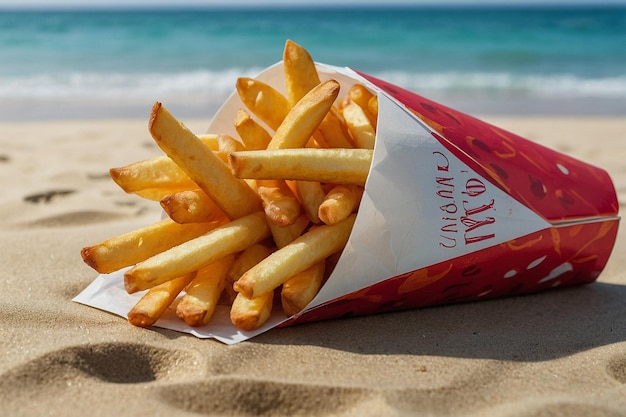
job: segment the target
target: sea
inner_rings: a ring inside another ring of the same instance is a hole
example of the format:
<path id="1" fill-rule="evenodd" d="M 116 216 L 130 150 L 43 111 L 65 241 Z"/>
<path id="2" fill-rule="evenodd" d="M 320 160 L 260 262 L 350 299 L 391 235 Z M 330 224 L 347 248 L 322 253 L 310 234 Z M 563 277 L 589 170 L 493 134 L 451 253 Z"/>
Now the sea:
<path id="1" fill-rule="evenodd" d="M 626 116 L 626 6 L 452 6 L 352 7 L 201 8 L 0 10 L 0 120 L 21 120 L 147 117 L 154 101 L 161 101 L 179 117 L 210 117 L 233 91 L 237 76 L 254 76 L 264 68 L 281 60 L 285 41 L 290 38 L 306 48 L 317 62 L 357 69 L 470 114 L 519 115 L 595 115 Z"/>

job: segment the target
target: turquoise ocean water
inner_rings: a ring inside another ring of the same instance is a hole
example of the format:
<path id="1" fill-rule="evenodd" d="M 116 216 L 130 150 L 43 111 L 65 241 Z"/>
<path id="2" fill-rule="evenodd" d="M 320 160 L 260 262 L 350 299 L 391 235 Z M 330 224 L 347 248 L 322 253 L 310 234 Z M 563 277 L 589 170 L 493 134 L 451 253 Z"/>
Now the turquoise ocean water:
<path id="1" fill-rule="evenodd" d="M 318 62 L 353 67 L 469 113 L 510 114 L 591 114 L 626 115 L 626 7 L 510 7 L 441 7 L 385 8 L 182 10 L 0 11 L 0 120 L 103 117 L 147 116 L 154 100 L 162 100 L 173 112 L 184 117 L 209 117 L 232 91 L 237 76 L 250 76 L 281 59 L 284 42 L 289 37 L 304 46 Z"/>

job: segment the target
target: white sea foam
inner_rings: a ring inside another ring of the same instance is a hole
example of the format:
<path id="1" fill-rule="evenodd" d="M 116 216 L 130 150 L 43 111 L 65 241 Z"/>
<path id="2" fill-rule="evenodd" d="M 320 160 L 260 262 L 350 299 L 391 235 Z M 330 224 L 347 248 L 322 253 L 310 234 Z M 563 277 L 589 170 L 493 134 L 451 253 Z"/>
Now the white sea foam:
<path id="1" fill-rule="evenodd" d="M 58 75 L 41 75 L 4 77 L 0 77 L 0 99 L 64 99 L 83 98 L 106 99 L 151 99 L 160 95 L 198 97 L 216 96 L 222 97 L 234 91 L 236 79 L 241 76 L 255 76 L 261 68 L 231 68 L 220 71 L 197 71 L 173 73 L 70 73 Z M 602 78 L 587 78 L 566 74 L 544 75 L 477 72 L 473 73 L 451 72 L 425 73 L 413 73 L 397 71 L 390 71 L 371 74 L 404 88 L 418 92 L 465 93 L 493 93 L 563 98 L 571 97 L 626 98 L 626 75 Z"/>
<path id="2" fill-rule="evenodd" d="M 417 74 L 390 71 L 375 74 L 380 78 L 407 89 L 418 92 L 420 91 L 484 93 L 523 94 L 540 97 L 568 98 L 566 97 L 626 98 L 626 74 L 620 76 L 600 78 L 585 78 L 568 74 L 543 75 L 528 74 L 494 73 L 480 72 L 472 73 L 450 72 Z"/>
<path id="3" fill-rule="evenodd" d="M 37 75 L 21 77 L 8 77 L 0 78 L 0 98 L 7 99 L 61 99 L 84 98 L 107 99 L 146 99 L 161 95 L 173 95 L 200 96 L 216 94 L 222 96 L 232 92 L 237 78 L 241 76 L 255 76 L 261 68 L 251 69 L 232 68 L 222 71 L 197 71 L 174 73 L 71 73 L 56 75 Z"/>

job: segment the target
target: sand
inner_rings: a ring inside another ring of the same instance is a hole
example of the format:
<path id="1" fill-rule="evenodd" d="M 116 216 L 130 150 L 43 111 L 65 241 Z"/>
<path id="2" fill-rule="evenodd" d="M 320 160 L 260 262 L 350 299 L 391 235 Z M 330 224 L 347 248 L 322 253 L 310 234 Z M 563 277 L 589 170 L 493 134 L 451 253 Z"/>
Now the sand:
<path id="1" fill-rule="evenodd" d="M 70 301 L 97 276 L 79 257 L 80 248 L 155 221 L 161 215 L 157 205 L 122 193 L 107 176 L 108 168 L 160 154 L 146 130 L 146 120 L 122 120 L 10 122 L 0 123 L 0 236 L 2 265 L 0 279 L 0 416 L 122 416 L 248 415 L 309 416 L 626 416 L 626 257 L 626 226 L 622 223 L 612 258 L 597 282 L 585 286 L 560 289 L 539 294 L 308 324 L 270 331 L 248 341 L 231 346 L 167 330 L 133 328 L 125 319 Z M 487 117 L 487 121 L 606 169 L 614 179 L 622 212 L 626 203 L 626 118 Z M 184 120 L 194 131 L 203 131 L 209 120 Z"/>

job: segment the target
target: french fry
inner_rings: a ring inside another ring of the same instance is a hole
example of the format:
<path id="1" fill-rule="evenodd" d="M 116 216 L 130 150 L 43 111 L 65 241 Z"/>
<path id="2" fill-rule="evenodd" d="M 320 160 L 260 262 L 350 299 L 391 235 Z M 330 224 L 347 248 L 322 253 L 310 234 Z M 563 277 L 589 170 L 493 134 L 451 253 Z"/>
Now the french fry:
<path id="1" fill-rule="evenodd" d="M 237 253 L 254 244 L 270 236 L 270 232 L 264 212 L 257 212 L 234 220 L 203 235 L 182 243 L 143 261 L 127 271 L 124 276 L 125 289 L 129 293 L 147 289 L 176 277 L 199 269 L 228 255 Z"/>
<path id="2" fill-rule="evenodd" d="M 238 328 L 242 330 L 255 330 L 266 322 L 271 312 L 273 301 L 274 293 L 270 292 L 262 295 L 254 299 L 249 299 L 238 292 L 231 307 L 231 322 Z M 271 254 L 271 250 L 265 246 L 257 244 L 249 248 L 240 255 L 231 269 L 228 274 L 229 281 L 234 283 L 246 272 L 252 267 L 260 262 Z M 303 214 L 297 222 L 292 225 L 285 227 L 280 227 L 269 222 L 275 240 L 280 248 L 291 242 L 303 232 L 309 222 L 307 217 Z M 288 296 L 288 300 L 297 297 L 296 293 L 298 290 L 307 291 L 303 288 L 310 288 L 311 285 L 307 286 L 301 284 L 292 286 L 293 294 Z M 301 297 L 306 297 L 306 294 Z"/>
<path id="3" fill-rule="evenodd" d="M 176 188 L 149 188 L 138 190 L 132 193 L 137 196 L 147 200 L 159 202 L 164 198 L 171 194 L 187 190 L 187 187 L 180 188 Z"/>
<path id="4" fill-rule="evenodd" d="M 218 134 L 209 133 L 205 133 L 203 134 L 198 134 L 196 135 L 201 142 L 210 149 L 214 151 L 218 151 L 219 148 L 218 143 Z"/>
<path id="5" fill-rule="evenodd" d="M 309 219 L 307 215 L 304 214 L 299 216 L 293 224 L 286 226 L 280 226 L 268 221 L 272 235 L 272 236 L 277 248 L 281 248 L 291 242 L 305 231 L 309 224 Z"/>
<path id="6" fill-rule="evenodd" d="M 247 149 L 242 143 L 236 140 L 232 137 L 223 133 L 218 136 L 218 141 L 219 155 L 223 162 L 228 163 L 228 154 L 238 151 L 242 151 Z"/>
<path id="7" fill-rule="evenodd" d="M 143 261 L 155 255 L 196 237 L 200 236 L 220 226 L 220 222 L 190 224 L 181 225 L 169 219 L 164 219 L 158 222 L 103 241 L 95 245 L 84 247 L 81 251 L 81 256 L 85 263 L 100 273 L 110 273 Z"/>
<path id="8" fill-rule="evenodd" d="M 303 310 L 306 306 L 317 294 L 321 286 L 324 277 L 325 267 L 325 260 L 317 263 L 305 270 L 288 279 L 283 285 L 281 292 L 281 302 L 284 313 L 288 316 L 294 315 Z"/>
<path id="9" fill-rule="evenodd" d="M 357 104 L 361 108 L 368 119 L 373 128 L 376 129 L 377 124 L 377 120 L 375 115 L 371 112 L 369 108 L 369 104 L 370 100 L 374 97 L 374 94 L 367 89 L 363 84 L 357 83 L 351 86 L 347 94 L 346 99 Z"/>
<path id="10" fill-rule="evenodd" d="M 363 188 L 358 186 L 348 185 L 337 185 L 327 193 L 323 201 L 319 207 L 319 218 L 326 224 L 334 224 L 345 219 L 358 208 L 363 192 Z"/>
<path id="11" fill-rule="evenodd" d="M 329 80 L 318 85 L 310 91 L 292 107 L 276 131 L 272 139 L 268 145 L 267 149 L 274 149 L 297 148 L 305 146 L 307 142 L 310 138 L 330 109 L 339 92 L 340 86 L 338 82 L 334 80 Z"/>
<path id="12" fill-rule="evenodd" d="M 230 314 L 231 322 L 239 329 L 246 331 L 250 331 L 255 330 L 262 326 L 269 319 L 273 305 L 274 292 L 269 292 L 253 299 L 248 299 L 243 294 L 238 293 L 231 307 Z"/>
<path id="13" fill-rule="evenodd" d="M 283 64 L 285 80 L 286 94 L 287 98 L 292 106 L 293 106 L 312 89 L 321 83 L 313 60 L 307 50 L 298 44 L 291 40 L 287 40 L 284 47 L 283 54 Z"/>
<path id="14" fill-rule="evenodd" d="M 297 102 L 309 92 L 321 83 L 320 78 L 313 60 L 307 50 L 300 45 L 291 40 L 287 40 L 283 52 L 283 63 L 286 93 L 287 98 L 292 106 L 295 106 Z M 316 140 L 323 143 L 324 147 L 351 147 L 350 142 L 346 133 L 342 128 L 335 114 L 331 110 L 320 123 L 317 130 L 314 134 Z"/>
<path id="15" fill-rule="evenodd" d="M 235 116 L 234 126 L 247 150 L 258 150 L 265 149 L 271 140 L 271 135 L 259 124 L 251 117 L 249 113 L 242 109 L 240 109 Z"/>
<path id="16" fill-rule="evenodd" d="M 223 212 L 204 191 L 197 189 L 192 189 L 170 194 L 160 200 L 160 204 L 164 211 L 171 219 L 180 224 L 191 223 L 196 223 L 227 220 L 227 216 Z"/>
<path id="17" fill-rule="evenodd" d="M 234 299 L 232 300 L 230 313 L 231 321 L 236 327 L 242 330 L 254 330 L 266 322 L 271 313 L 273 302 L 273 294 L 268 294 L 254 300 L 246 299 L 242 294 L 236 293 Z M 248 270 L 271 254 L 272 250 L 264 244 L 256 244 L 251 246 L 239 254 L 229 269 L 226 275 L 227 285 L 231 285 L 235 282 Z"/>
<path id="18" fill-rule="evenodd" d="M 343 108 L 343 116 L 354 141 L 357 147 L 367 149 L 374 149 L 376 132 L 362 108 L 355 102 L 352 101 Z"/>
<path id="19" fill-rule="evenodd" d="M 196 275 L 186 288 L 186 293 L 179 302 L 176 308 L 176 312 L 177 316 L 190 326 L 194 327 L 208 324 L 214 312 L 223 290 L 225 286 L 225 276 L 227 271 L 234 261 L 234 255 L 229 255 L 208 265 L 197 271 Z"/>
<path id="20" fill-rule="evenodd" d="M 273 250 L 267 246 L 261 243 L 257 243 L 247 248 L 237 255 L 234 261 L 228 270 L 225 277 L 227 282 L 231 285 L 235 282 L 247 271 L 253 266 L 268 256 Z"/>
<path id="21" fill-rule="evenodd" d="M 377 120 L 378 116 L 378 97 L 376 96 L 372 96 L 368 102 L 368 108 L 371 113 L 376 117 Z"/>
<path id="22" fill-rule="evenodd" d="M 203 191 L 207 193 L 223 212 L 233 220 L 257 211 L 261 209 L 261 203 L 256 193 L 244 181 L 237 179 L 232 176 L 228 167 L 190 131 L 169 113 L 166 108 L 157 102 L 153 107 L 149 124 L 149 130 L 155 141 L 167 155 L 171 157 Z"/>
<path id="23" fill-rule="evenodd" d="M 184 171 L 170 158 L 166 156 L 159 156 L 135 162 L 122 167 L 116 167 L 109 170 L 110 175 L 114 182 L 127 193 L 135 193 L 145 198 L 160 200 L 160 198 L 152 197 L 157 195 L 161 191 L 155 191 L 166 189 L 172 192 L 176 190 L 182 190 L 190 188 L 194 188 L 194 183 Z M 214 134 L 202 134 L 197 136 L 205 146 L 214 151 L 218 151 L 218 135 Z"/>
<path id="24" fill-rule="evenodd" d="M 236 88 L 238 95 L 245 106 L 271 129 L 276 131 L 289 112 L 291 107 L 287 99 L 279 92 L 269 85 L 261 81 L 252 78 L 240 77 L 236 83 Z"/>
<path id="25" fill-rule="evenodd" d="M 326 183 L 364 185 L 369 172 L 373 151 L 368 149 L 325 149 L 298 148 L 294 149 L 267 150 L 263 151 L 248 151 L 236 152 L 229 155 L 230 165 L 233 173 L 237 178 L 260 179 L 274 179 L 312 181 Z"/>
<path id="26" fill-rule="evenodd" d="M 133 307 L 128 314 L 128 320 L 133 325 L 141 327 L 150 327 L 158 320 L 178 295 L 195 277 L 197 273 L 193 272 L 188 274 L 178 277 L 154 287 L 147 291 L 137 303 Z"/>
<path id="27" fill-rule="evenodd" d="M 347 128 L 343 125 L 341 120 L 333 109 L 331 109 L 319 125 L 317 133 L 314 137 L 319 141 L 325 143 L 325 146 L 329 148 L 352 148 L 353 146 Z"/>
<path id="28" fill-rule="evenodd" d="M 298 273 L 321 261 L 330 255 L 343 249 L 349 238 L 356 216 L 353 214 L 345 220 L 336 224 L 319 226 L 301 236 L 282 248 L 277 250 L 245 273 L 234 285 L 236 291 L 244 294 L 245 297 L 252 299 L 266 293 L 270 292 Z"/>
<path id="29" fill-rule="evenodd" d="M 257 192 L 263 203 L 264 210 L 269 220 L 273 223 L 280 226 L 287 226 L 294 223 L 300 214 L 301 207 L 299 202 L 293 194 L 290 188 L 286 185 L 284 181 L 276 180 L 262 180 L 257 182 Z"/>
<path id="30" fill-rule="evenodd" d="M 316 224 L 320 223 L 321 221 L 318 214 L 319 210 L 319 207 L 324 199 L 326 193 L 320 183 L 315 181 L 296 181 L 296 192 L 301 202 L 303 208 L 311 221 Z"/>
<path id="31" fill-rule="evenodd" d="M 110 175 L 114 182 L 123 190 L 128 193 L 134 193 L 146 189 L 177 189 L 194 188 L 195 184 L 184 171 L 167 156 L 161 156 L 148 159 L 129 164 L 122 167 L 116 167 L 109 170 Z"/>

